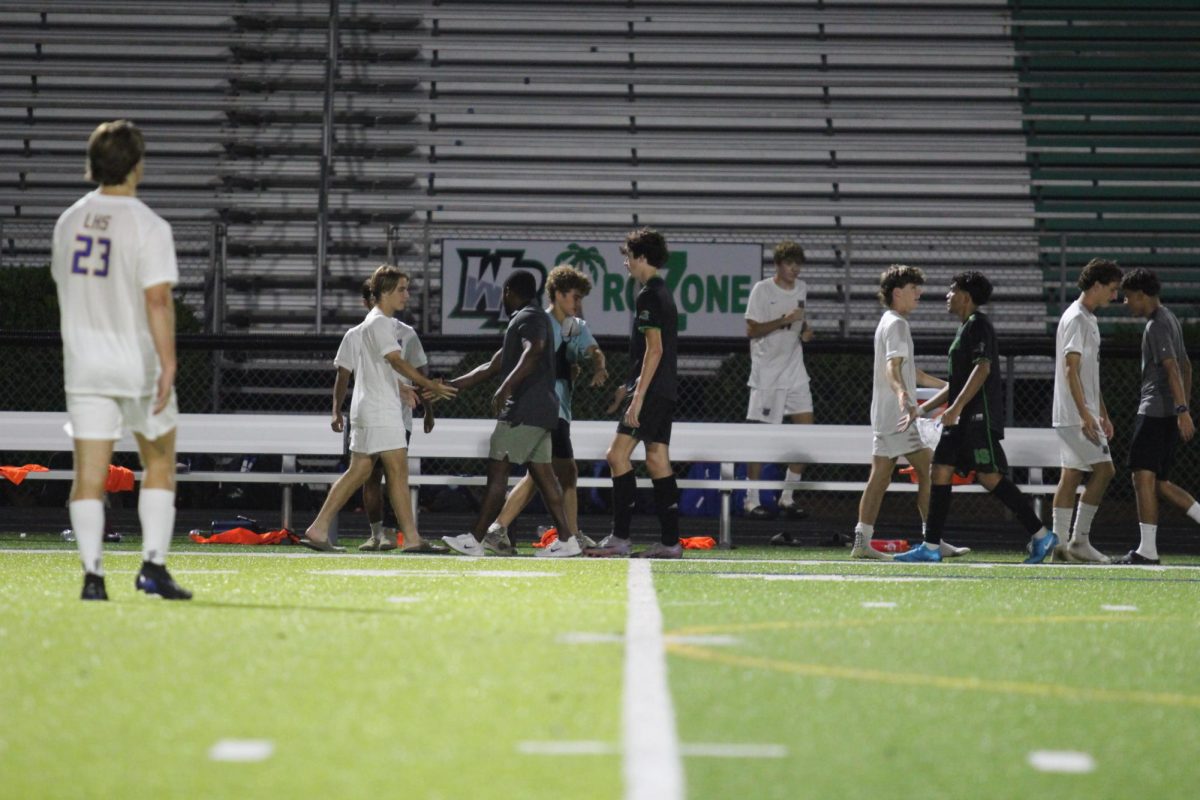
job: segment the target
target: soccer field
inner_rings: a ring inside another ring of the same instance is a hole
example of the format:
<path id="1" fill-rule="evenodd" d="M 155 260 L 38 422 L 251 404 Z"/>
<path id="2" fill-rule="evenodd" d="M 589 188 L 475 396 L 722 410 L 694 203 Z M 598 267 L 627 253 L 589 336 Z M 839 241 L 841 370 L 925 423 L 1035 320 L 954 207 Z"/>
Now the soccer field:
<path id="1" fill-rule="evenodd" d="M 78 557 L 68 544 L 6 538 L 0 544 L 0 654 L 0 796 L 7 798 L 415 797 L 419 798 L 1188 797 L 1200 783 L 1194 743 L 1200 738 L 1199 618 L 1200 562 L 1181 559 L 1167 567 L 1020 566 L 1010 556 L 972 555 L 964 564 L 920 565 L 852 563 L 833 550 L 715 552 L 670 562 L 429 557 L 380 554 L 318 555 L 283 547 L 257 550 L 179 545 L 170 567 L 196 600 L 168 603 L 133 592 L 139 554 L 128 544 L 107 550 L 109 603 L 80 603 Z"/>

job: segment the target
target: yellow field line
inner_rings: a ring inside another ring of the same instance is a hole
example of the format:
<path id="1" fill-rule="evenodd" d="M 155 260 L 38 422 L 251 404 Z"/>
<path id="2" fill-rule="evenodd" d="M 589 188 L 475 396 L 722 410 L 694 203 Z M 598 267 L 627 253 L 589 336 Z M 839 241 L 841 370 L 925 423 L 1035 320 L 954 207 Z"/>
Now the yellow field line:
<path id="1" fill-rule="evenodd" d="M 810 677 L 830 678 L 896 686 L 917 687 L 1046 697 L 1060 699 L 1196 708 L 1200 710 L 1200 696 L 1167 692 L 1149 692 L 1080 687 L 1059 684 L 985 679 L 977 677 L 963 677 L 897 674 L 871 669 L 815 664 L 807 664 L 754 656 L 741 655 L 688 644 L 668 643 L 666 649 L 670 654 L 701 661 L 755 669 L 764 669 Z"/>

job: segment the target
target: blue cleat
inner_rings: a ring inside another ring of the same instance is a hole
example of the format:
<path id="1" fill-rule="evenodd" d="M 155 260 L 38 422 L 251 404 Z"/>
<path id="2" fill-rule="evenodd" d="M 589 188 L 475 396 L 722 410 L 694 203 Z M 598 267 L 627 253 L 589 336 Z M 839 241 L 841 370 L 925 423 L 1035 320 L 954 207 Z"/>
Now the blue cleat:
<path id="1" fill-rule="evenodd" d="M 1053 531 L 1049 531 L 1041 540 L 1035 539 L 1031 540 L 1029 548 L 1030 556 L 1022 563 L 1029 564 L 1041 564 L 1059 543 L 1059 539 Z"/>
<path id="2" fill-rule="evenodd" d="M 919 544 L 905 552 L 894 556 L 893 561 L 897 562 L 912 563 L 937 563 L 942 561 L 942 556 L 939 548 L 931 548 L 927 547 L 923 544 Z"/>

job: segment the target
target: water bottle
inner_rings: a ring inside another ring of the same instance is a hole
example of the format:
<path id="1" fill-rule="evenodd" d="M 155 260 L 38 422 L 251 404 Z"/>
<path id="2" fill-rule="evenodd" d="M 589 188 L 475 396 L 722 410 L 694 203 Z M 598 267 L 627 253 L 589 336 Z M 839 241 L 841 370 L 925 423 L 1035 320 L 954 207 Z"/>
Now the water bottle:
<path id="1" fill-rule="evenodd" d="M 75 542 L 76 538 L 73 532 L 70 528 L 62 530 L 61 535 L 62 540 L 66 542 Z"/>

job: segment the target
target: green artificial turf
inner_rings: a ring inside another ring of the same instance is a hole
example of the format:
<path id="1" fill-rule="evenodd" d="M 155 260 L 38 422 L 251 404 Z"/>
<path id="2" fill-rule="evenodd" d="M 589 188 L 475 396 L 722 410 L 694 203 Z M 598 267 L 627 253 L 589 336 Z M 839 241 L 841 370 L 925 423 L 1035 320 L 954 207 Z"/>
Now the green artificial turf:
<path id="1" fill-rule="evenodd" d="M 241 548 L 178 544 L 169 567 L 197 599 L 170 603 L 133 592 L 138 548 L 128 543 L 106 549 L 110 603 L 81 603 L 78 559 L 70 543 L 0 538 L 0 798 L 226 797 L 621 798 L 623 665 L 628 561 L 424 557 L 390 554 L 311 556 L 289 547 Z M 842 551 L 747 548 L 652 565 L 667 643 L 669 678 L 689 797 L 1163 797 L 1187 795 L 1200 781 L 1193 745 L 1200 733 L 1199 620 L 1200 566 L 1169 569 L 1017 566 L 1017 554 L 972 555 L 968 564 L 915 565 L 851 563 Z M 1045 773 L 1030 766 L 1029 753 L 1042 750 L 1087 752 L 1096 768 L 1084 774 Z M 222 739 L 270 741 L 272 755 L 254 763 L 213 761 L 209 750 Z M 771 745 L 767 758 L 686 755 L 689 745 Z M 598 751 L 588 755 L 530 754 L 529 743 L 581 743 Z"/>

